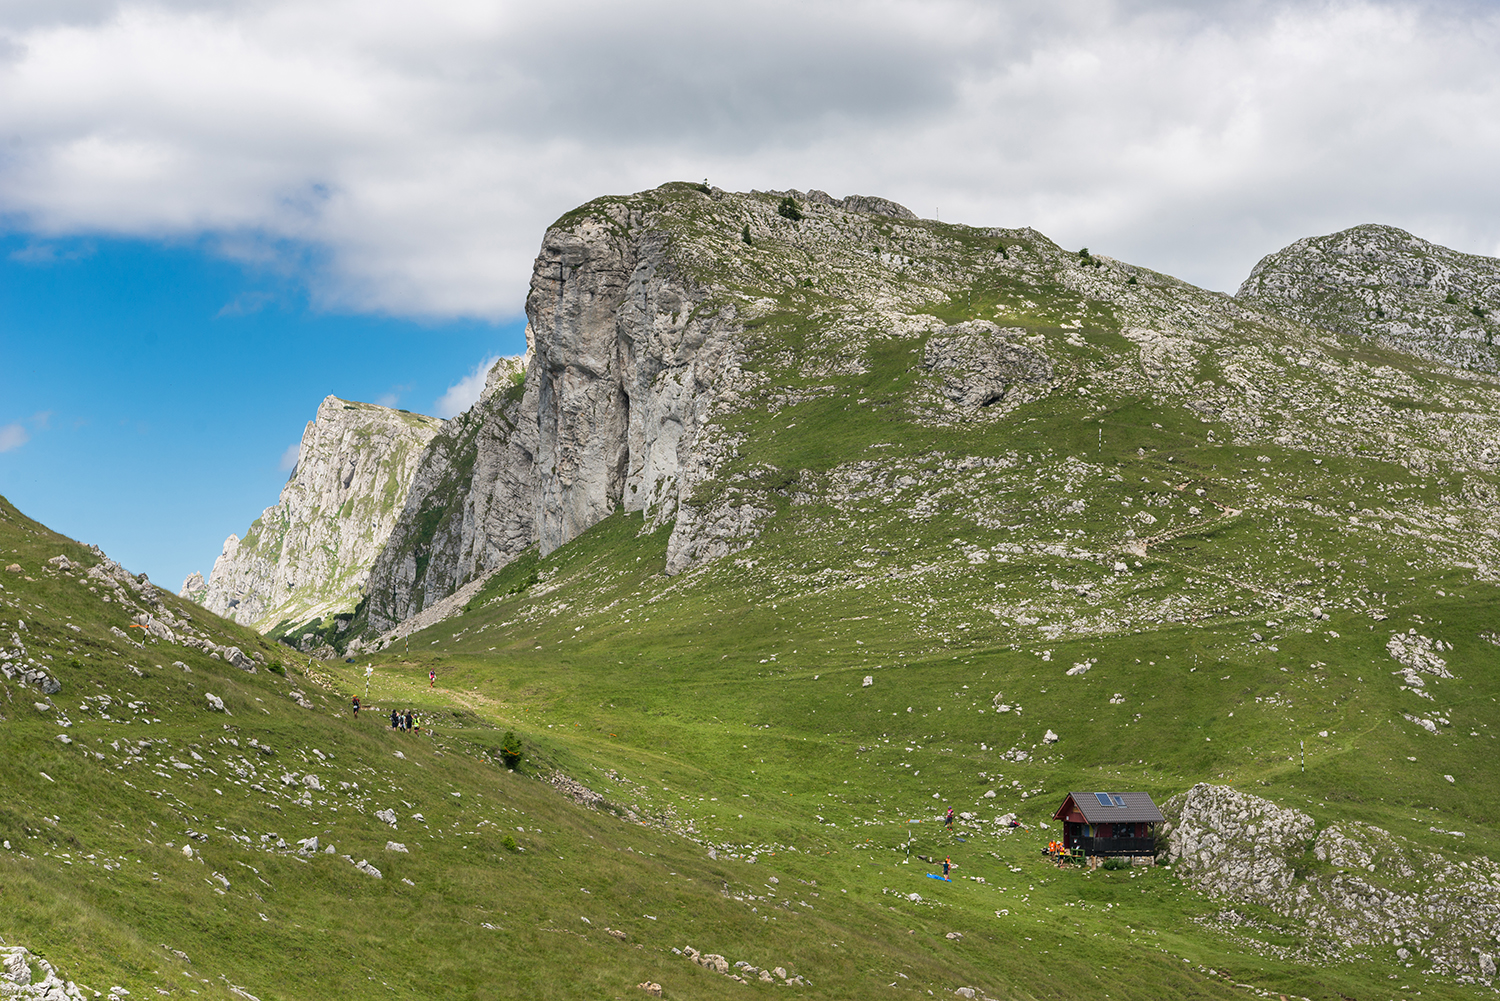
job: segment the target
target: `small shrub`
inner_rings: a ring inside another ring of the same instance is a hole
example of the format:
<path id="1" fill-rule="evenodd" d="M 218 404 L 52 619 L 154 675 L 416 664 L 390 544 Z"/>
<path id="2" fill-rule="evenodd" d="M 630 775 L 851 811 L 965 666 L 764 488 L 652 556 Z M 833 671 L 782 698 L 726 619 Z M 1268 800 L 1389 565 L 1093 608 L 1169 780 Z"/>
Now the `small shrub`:
<path id="1" fill-rule="evenodd" d="M 743 227 L 741 235 L 743 243 L 748 246 L 753 245 L 753 243 L 748 224 Z"/>
<path id="2" fill-rule="evenodd" d="M 521 740 L 515 735 L 513 731 L 507 730 L 503 737 L 498 750 L 499 755 L 508 768 L 514 769 L 520 761 L 523 755 L 523 746 Z"/>
<path id="3" fill-rule="evenodd" d="M 1101 868 L 1111 871 L 1116 871 L 1130 868 L 1131 864 L 1129 859 L 1118 857 L 1107 857 L 1101 864 Z"/>
<path id="4" fill-rule="evenodd" d="M 1471 311 L 1475 317 L 1481 320 L 1486 319 L 1487 311 L 1478 306 L 1472 306 Z"/>
<path id="5" fill-rule="evenodd" d="M 513 835 L 507 834 L 501 841 L 502 846 L 508 851 L 515 852 L 520 849 Z"/>
<path id="6" fill-rule="evenodd" d="M 1444 301 L 1448 304 L 1458 304 L 1458 299 L 1457 294 L 1451 291 L 1447 293 Z"/>
<path id="7" fill-rule="evenodd" d="M 281 662 L 273 662 L 268 666 L 268 670 L 273 673 L 284 677 L 286 674 L 286 669 Z"/>
<path id="8" fill-rule="evenodd" d="M 785 196 L 780 203 L 777 210 L 778 214 L 785 218 L 794 221 L 799 221 L 804 218 L 803 214 L 800 210 L 795 200 L 790 196 Z"/>

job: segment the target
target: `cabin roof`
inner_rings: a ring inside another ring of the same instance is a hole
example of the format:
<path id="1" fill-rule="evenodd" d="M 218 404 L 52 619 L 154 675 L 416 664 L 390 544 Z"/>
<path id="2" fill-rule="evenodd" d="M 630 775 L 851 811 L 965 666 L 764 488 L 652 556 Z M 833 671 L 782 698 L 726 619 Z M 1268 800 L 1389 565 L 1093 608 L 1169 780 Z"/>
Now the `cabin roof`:
<path id="1" fill-rule="evenodd" d="M 1164 817 L 1149 795 L 1143 792 L 1070 792 L 1066 800 L 1054 815 L 1054 819 L 1062 820 L 1075 809 L 1091 824 L 1103 823 L 1136 822 L 1158 823 L 1163 821 Z M 1109 800 L 1110 805 L 1105 806 L 1101 797 Z"/>

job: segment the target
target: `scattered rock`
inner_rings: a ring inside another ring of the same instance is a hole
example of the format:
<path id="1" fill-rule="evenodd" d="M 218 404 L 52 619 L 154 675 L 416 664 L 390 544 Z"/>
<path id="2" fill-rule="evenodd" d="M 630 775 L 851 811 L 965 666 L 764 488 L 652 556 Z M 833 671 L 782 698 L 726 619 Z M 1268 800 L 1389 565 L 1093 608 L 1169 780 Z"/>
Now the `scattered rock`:
<path id="1" fill-rule="evenodd" d="M 355 865 L 355 868 L 375 878 L 379 879 L 383 878 L 381 871 L 365 860 L 362 860 Z"/>
<path id="2" fill-rule="evenodd" d="M 868 675 L 864 677 L 862 683 L 862 687 L 869 687 L 873 685 L 873 676 Z"/>
<path id="3" fill-rule="evenodd" d="M 652 982 L 644 982 L 637 985 L 639 989 L 645 992 L 650 996 L 659 998 L 663 996 L 662 988 L 660 984 Z"/>
<path id="4" fill-rule="evenodd" d="M 963 933 L 959 932 L 950 932 L 945 935 L 946 940 L 956 941 L 960 941 L 964 938 Z"/>
<path id="5" fill-rule="evenodd" d="M 205 693 L 205 698 L 212 710 L 219 712 L 228 712 L 222 699 L 218 696 L 211 693 Z"/>
<path id="6" fill-rule="evenodd" d="M 374 817 L 385 822 L 394 828 L 397 826 L 397 817 L 393 810 L 389 809 L 386 809 L 375 812 Z"/>
<path id="7" fill-rule="evenodd" d="M 399 843 L 392 841 L 388 841 L 385 847 L 387 851 L 403 853 L 409 853 L 408 849 L 403 843 Z"/>
<path id="8" fill-rule="evenodd" d="M 1059 741 L 1059 736 L 1049 728 L 1044 735 L 1043 742 L 1049 744 L 1053 744 Z"/>

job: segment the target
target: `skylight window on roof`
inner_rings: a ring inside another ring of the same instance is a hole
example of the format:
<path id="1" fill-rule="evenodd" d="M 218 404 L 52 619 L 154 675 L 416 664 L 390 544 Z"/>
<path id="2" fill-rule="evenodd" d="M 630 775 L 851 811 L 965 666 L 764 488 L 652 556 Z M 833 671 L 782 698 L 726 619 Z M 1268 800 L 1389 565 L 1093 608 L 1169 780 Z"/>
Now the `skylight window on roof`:
<path id="1" fill-rule="evenodd" d="M 1124 808 L 1126 805 L 1122 797 L 1116 794 L 1109 794 L 1114 806 Z"/>
<path id="2" fill-rule="evenodd" d="M 1097 792 L 1094 794 L 1100 805 L 1104 807 L 1110 807 L 1113 805 L 1109 793 Z"/>

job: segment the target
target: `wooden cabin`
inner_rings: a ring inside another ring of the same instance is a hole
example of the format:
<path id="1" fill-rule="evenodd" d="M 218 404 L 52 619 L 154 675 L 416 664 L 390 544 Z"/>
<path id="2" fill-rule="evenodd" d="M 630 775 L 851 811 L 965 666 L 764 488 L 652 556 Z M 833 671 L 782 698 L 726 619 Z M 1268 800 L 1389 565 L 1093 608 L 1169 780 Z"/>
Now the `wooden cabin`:
<path id="1" fill-rule="evenodd" d="M 1165 819 L 1148 794 L 1143 792 L 1071 792 L 1052 818 L 1063 823 L 1063 846 L 1069 850 L 1079 849 L 1087 856 L 1154 856 L 1156 852 L 1153 827 Z"/>

